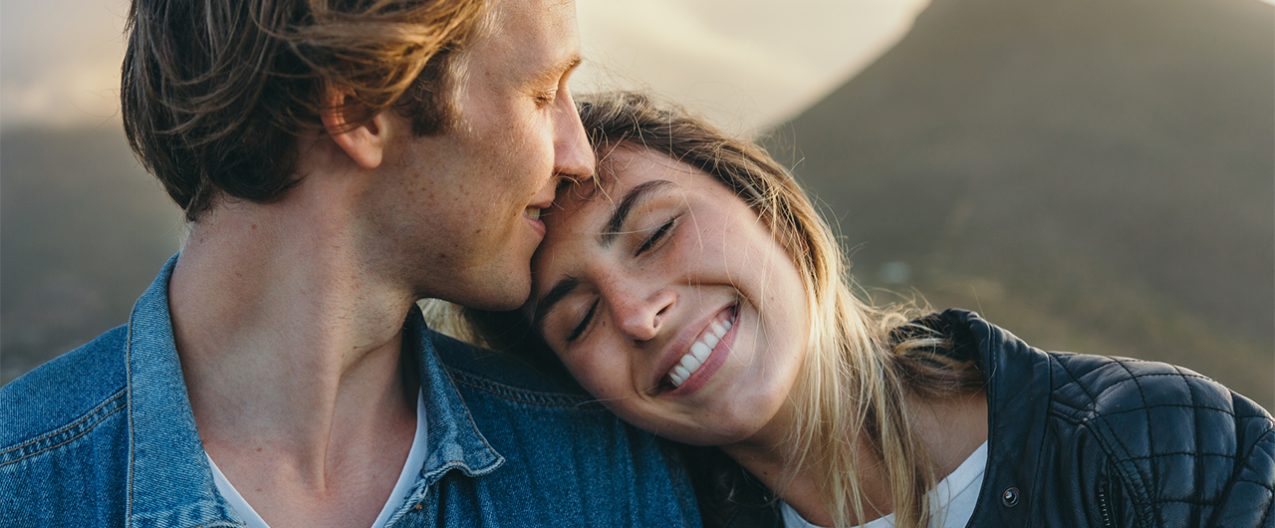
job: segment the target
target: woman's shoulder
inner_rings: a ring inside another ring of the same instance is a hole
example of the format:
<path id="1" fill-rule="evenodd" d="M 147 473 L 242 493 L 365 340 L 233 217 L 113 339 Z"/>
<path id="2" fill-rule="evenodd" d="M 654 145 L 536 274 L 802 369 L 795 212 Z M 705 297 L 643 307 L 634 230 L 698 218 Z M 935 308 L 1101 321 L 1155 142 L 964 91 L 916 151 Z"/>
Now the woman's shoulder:
<path id="1" fill-rule="evenodd" d="M 1172 423 L 1211 411 L 1238 420 L 1252 419 L 1270 424 L 1271 416 L 1255 402 L 1208 377 L 1188 368 L 1161 362 L 1115 356 L 1045 351 L 1027 344 L 1010 332 L 983 319 L 977 313 L 956 309 L 950 309 L 918 320 L 945 335 L 952 344 L 952 354 L 977 360 L 989 381 L 998 375 L 997 370 L 1043 374 L 1045 383 L 1031 383 L 1038 389 L 1049 388 L 1049 397 L 1055 405 L 1073 408 L 1075 413 L 1062 413 L 1080 419 L 1091 419 L 1095 416 L 1113 417 L 1141 413 L 1151 413 Z"/>
<path id="2" fill-rule="evenodd" d="M 1152 519 L 1186 519 L 1200 514 L 1226 526 L 1260 526 L 1272 511 L 1272 495 L 1275 491 L 1275 420 L 1253 401 L 1204 376 L 1181 366 L 1127 358 L 1049 352 L 1053 378 L 1049 409 L 1052 430 L 1077 432 L 1063 437 L 1079 442 L 1087 436 L 1096 439 L 1113 474 L 1118 476 L 1135 510 Z"/>
<path id="3" fill-rule="evenodd" d="M 1259 526 L 1263 515 L 1272 514 L 1275 485 L 1275 419 L 1252 400 L 1191 369 L 1165 363 L 1121 357 L 1043 351 L 1028 344 L 970 312 L 948 311 L 942 314 L 953 326 L 970 330 L 966 342 L 977 354 L 987 382 L 991 409 L 1028 411 L 1038 416 L 1002 415 L 998 419 L 1021 438 L 1047 438 L 1044 452 L 1077 457 L 1056 470 L 1091 476 L 1104 467 L 1118 477 L 1137 517 L 1160 520 L 1206 517 L 1222 522 L 1216 525 Z"/>
<path id="4" fill-rule="evenodd" d="M 1108 416 L 1141 412 L 1156 412 L 1165 416 L 1179 414 L 1188 417 L 1191 413 L 1181 413 L 1174 410 L 1203 411 L 1216 412 L 1236 418 L 1252 416 L 1269 419 L 1269 415 L 1252 401 L 1217 382 L 1188 368 L 1161 362 L 1114 356 L 1105 356 L 1060 352 L 1048 352 L 1053 376 L 1052 396 L 1055 401 L 1068 404 L 1087 413 Z"/>

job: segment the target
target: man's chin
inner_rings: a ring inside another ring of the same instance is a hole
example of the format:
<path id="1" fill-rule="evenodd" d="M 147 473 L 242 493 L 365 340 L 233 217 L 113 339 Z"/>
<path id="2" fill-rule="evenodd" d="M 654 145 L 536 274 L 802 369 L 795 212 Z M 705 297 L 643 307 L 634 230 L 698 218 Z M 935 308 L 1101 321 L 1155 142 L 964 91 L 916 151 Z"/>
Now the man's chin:
<path id="1" fill-rule="evenodd" d="M 467 302 L 457 302 L 469 308 L 490 311 L 508 311 L 520 308 L 530 295 L 530 277 L 503 281 L 493 281 L 482 285 L 482 291 L 474 291 L 472 295 L 468 295 Z"/>

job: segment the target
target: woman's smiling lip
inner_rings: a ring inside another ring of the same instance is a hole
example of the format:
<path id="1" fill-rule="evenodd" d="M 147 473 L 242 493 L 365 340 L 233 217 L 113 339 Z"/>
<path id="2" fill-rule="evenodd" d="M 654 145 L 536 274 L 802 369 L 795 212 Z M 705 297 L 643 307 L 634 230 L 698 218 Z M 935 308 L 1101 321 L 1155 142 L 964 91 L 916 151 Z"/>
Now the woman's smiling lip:
<path id="1" fill-rule="evenodd" d="M 692 344 L 697 342 L 700 336 L 710 331 L 710 326 L 723 317 L 730 322 L 738 323 L 739 301 L 734 301 L 728 305 L 715 311 L 696 324 L 688 325 L 677 339 L 672 341 L 656 371 L 658 377 L 652 382 L 653 394 L 685 395 L 695 391 L 716 371 L 729 353 L 738 325 L 734 324 L 713 348 L 703 364 L 677 387 L 673 387 L 668 380 L 670 371 L 680 363 L 682 357 L 688 353 Z"/>

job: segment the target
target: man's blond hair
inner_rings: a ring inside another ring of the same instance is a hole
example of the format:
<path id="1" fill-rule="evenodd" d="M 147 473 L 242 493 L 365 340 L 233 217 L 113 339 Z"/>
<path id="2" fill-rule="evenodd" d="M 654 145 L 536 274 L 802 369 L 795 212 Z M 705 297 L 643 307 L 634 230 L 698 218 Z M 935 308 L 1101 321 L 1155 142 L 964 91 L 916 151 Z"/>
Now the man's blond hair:
<path id="1" fill-rule="evenodd" d="M 210 207 L 212 198 L 219 193 L 258 202 L 274 201 L 296 182 L 294 141 L 299 133 L 319 127 L 318 113 L 324 109 L 326 90 L 345 91 L 355 122 L 394 107 L 411 122 L 415 135 L 444 132 L 452 122 L 449 80 L 450 60 L 472 37 L 484 14 L 484 0 L 188 0 L 184 1 L 134 0 L 129 14 L 127 47 L 122 69 L 121 94 L 124 126 L 132 149 L 192 221 Z"/>

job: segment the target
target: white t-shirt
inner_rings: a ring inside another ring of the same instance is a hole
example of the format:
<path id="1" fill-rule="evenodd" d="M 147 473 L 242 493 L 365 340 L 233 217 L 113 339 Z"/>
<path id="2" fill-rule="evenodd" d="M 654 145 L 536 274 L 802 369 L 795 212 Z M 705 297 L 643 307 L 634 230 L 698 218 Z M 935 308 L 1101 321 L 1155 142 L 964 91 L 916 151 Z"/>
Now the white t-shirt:
<path id="1" fill-rule="evenodd" d="M 372 525 L 372 528 L 383 528 L 393 514 L 401 505 L 413 489 L 426 456 L 427 428 L 423 398 L 423 392 L 418 392 L 417 411 L 417 423 L 413 442 L 406 460 L 395 485 L 388 499 Z M 248 528 L 269 528 L 269 526 L 227 479 L 212 459 L 208 456 L 216 488 L 229 505 L 244 521 Z"/>
<path id="2" fill-rule="evenodd" d="M 975 507 L 985 472 L 988 448 L 988 444 L 984 442 L 956 469 L 940 482 L 927 494 L 934 515 L 929 528 L 964 528 L 971 517 Z M 785 528 L 820 528 L 801 517 L 799 513 L 785 502 L 780 502 Z M 892 514 L 870 521 L 859 528 L 892 528 L 894 524 Z"/>

